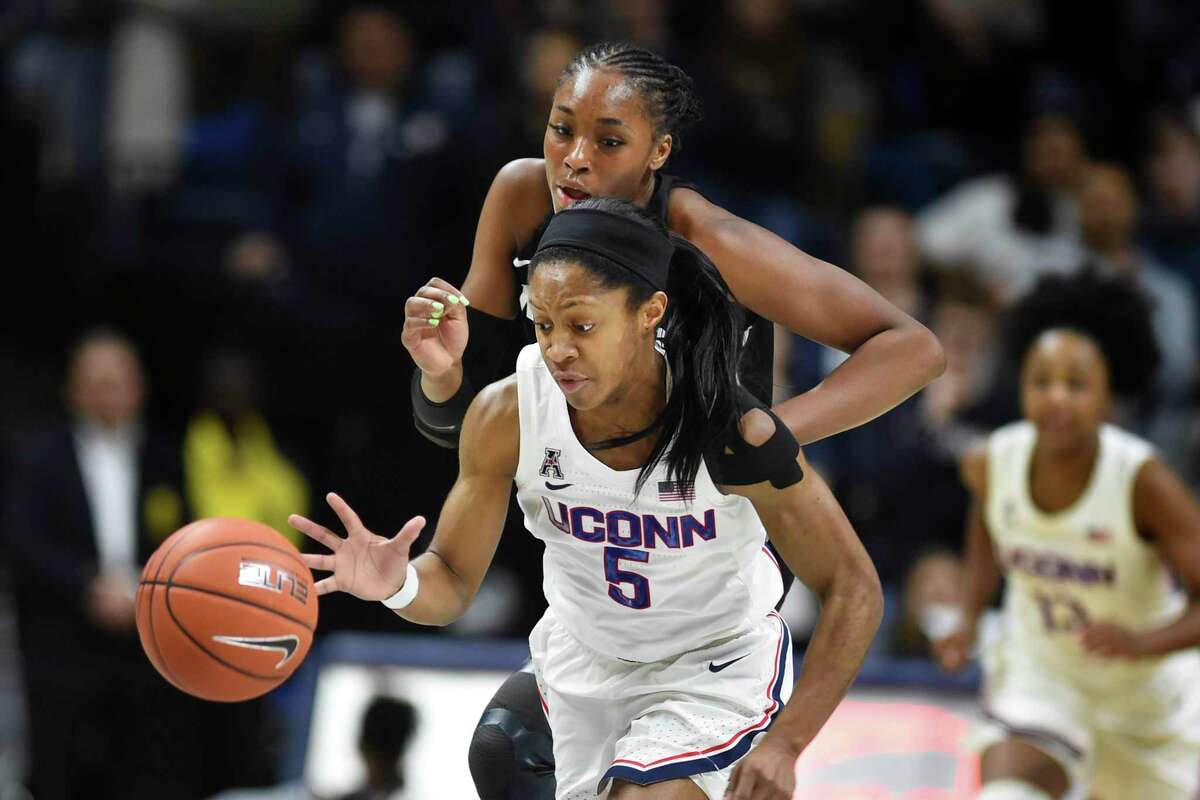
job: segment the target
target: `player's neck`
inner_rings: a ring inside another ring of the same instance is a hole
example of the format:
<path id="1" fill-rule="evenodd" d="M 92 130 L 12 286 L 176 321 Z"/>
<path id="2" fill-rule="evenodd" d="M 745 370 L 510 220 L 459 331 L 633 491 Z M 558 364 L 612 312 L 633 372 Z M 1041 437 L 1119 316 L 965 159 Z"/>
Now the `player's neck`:
<path id="1" fill-rule="evenodd" d="M 1049 489 L 1051 494 L 1057 494 L 1063 490 L 1072 491 L 1086 486 L 1096 465 L 1100 441 L 1099 430 L 1093 435 L 1074 448 L 1053 450 L 1044 446 L 1035 446 L 1031 468 L 1031 481 L 1036 496 L 1043 493 L 1038 489 Z"/>
<path id="2" fill-rule="evenodd" d="M 585 411 L 571 410 L 572 425 L 580 442 L 590 449 L 596 444 L 629 436 L 648 429 L 658 418 L 666 404 L 667 394 L 665 362 L 655 352 L 653 365 L 650 369 L 658 371 L 654 379 L 630 381 L 601 405 Z M 618 469 L 632 468 L 645 462 L 653 448 L 661 431 L 654 430 L 628 444 L 615 448 L 599 449 L 593 452 L 602 462 Z"/>

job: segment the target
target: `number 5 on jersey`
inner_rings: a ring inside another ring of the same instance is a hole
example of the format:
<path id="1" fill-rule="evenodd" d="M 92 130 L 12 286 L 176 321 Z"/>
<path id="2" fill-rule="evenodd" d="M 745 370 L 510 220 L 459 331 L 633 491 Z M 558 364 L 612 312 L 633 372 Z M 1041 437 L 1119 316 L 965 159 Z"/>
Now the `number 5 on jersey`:
<path id="1" fill-rule="evenodd" d="M 648 563 L 649 554 L 644 551 L 608 546 L 604 548 L 604 564 L 605 578 L 609 584 L 608 595 L 616 602 L 633 609 L 643 609 L 649 607 L 651 603 L 649 581 L 644 575 L 620 569 L 621 559 L 643 563 Z M 620 585 L 627 584 L 632 587 L 632 594 L 627 593 Z"/>

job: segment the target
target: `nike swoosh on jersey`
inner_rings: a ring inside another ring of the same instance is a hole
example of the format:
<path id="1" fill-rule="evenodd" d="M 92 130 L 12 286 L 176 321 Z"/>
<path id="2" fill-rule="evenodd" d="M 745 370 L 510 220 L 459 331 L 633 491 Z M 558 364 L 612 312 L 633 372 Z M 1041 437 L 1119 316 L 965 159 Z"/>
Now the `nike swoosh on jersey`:
<path id="1" fill-rule="evenodd" d="M 744 654 L 744 655 L 721 664 L 717 664 L 710 662 L 708 666 L 709 671 L 715 673 L 723 670 L 729 666 L 741 660 L 750 654 Z"/>
<path id="2" fill-rule="evenodd" d="M 558 490 L 562 489 L 567 488 L 573 485 L 572 483 L 553 484 L 547 481 L 545 484 L 546 488 L 552 490 Z"/>
<path id="3" fill-rule="evenodd" d="M 292 658 L 299 646 L 299 638 L 295 635 L 291 635 L 272 637 L 246 637 L 213 635 L 213 640 L 222 643 L 243 648 L 270 651 L 277 651 L 284 654 L 283 658 L 275 665 L 276 670 L 280 668 Z"/>

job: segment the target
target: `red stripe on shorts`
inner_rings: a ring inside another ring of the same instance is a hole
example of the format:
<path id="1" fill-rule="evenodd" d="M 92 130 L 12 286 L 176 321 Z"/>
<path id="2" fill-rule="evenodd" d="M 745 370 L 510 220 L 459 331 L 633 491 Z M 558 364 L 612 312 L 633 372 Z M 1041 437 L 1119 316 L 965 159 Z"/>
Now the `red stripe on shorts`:
<path id="1" fill-rule="evenodd" d="M 691 751 L 661 758 L 648 763 L 644 763 L 629 759 L 614 759 L 613 764 L 628 764 L 643 769 L 650 768 L 663 763 L 684 758 L 707 755 L 716 751 L 725 749 L 735 744 L 737 740 L 753 730 L 762 726 L 770 719 L 778 703 L 770 694 L 779 674 L 780 664 L 779 656 L 783 641 L 783 620 L 773 611 L 770 616 L 775 616 L 780 622 L 780 633 L 775 652 L 775 664 L 772 677 L 767 686 L 766 694 L 771 703 L 758 721 L 734 734 L 724 743 L 698 751 Z"/>

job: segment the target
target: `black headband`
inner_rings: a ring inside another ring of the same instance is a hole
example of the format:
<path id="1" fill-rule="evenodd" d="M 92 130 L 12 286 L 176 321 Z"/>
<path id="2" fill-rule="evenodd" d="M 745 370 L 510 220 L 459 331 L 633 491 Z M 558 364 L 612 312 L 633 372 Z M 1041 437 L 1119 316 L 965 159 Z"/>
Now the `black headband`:
<path id="1" fill-rule="evenodd" d="M 640 222 L 599 209 L 568 209 L 554 215 L 536 248 L 538 253 L 552 247 L 564 247 L 592 252 L 607 258 L 645 279 L 656 289 L 665 291 L 671 258 L 674 252 L 674 245 L 668 237 Z"/>

